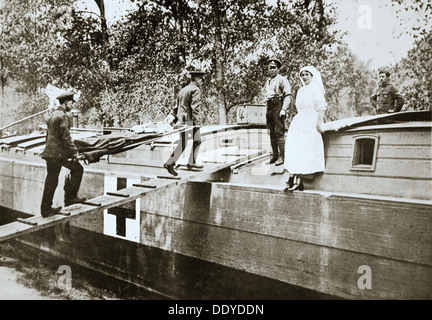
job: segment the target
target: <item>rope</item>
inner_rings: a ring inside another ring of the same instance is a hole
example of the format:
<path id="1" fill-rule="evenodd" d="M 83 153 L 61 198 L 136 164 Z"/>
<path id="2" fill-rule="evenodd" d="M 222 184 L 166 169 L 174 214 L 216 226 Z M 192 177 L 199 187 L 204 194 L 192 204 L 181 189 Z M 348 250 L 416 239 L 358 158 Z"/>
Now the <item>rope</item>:
<path id="1" fill-rule="evenodd" d="M 20 123 L 25 121 L 42 114 L 47 112 L 48 111 L 52 109 L 50 108 L 47 109 L 37 113 L 24 118 L 0 128 L 0 132 L 1 131 L 8 128 L 12 126 Z"/>

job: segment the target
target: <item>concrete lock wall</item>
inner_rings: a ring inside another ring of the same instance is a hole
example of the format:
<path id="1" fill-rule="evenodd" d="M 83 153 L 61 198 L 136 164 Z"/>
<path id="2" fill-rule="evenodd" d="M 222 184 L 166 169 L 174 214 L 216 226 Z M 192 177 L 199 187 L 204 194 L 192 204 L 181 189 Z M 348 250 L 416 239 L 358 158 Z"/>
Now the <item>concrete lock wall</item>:
<path id="1" fill-rule="evenodd" d="M 430 205 L 401 200 L 390 201 L 376 197 L 363 198 L 310 191 L 286 193 L 277 188 L 202 182 L 192 182 L 149 194 L 140 199 L 140 215 L 138 221 L 140 228 L 139 246 L 158 249 L 267 277 L 305 288 L 347 298 L 408 299 L 431 298 L 432 262 L 431 242 L 432 228 L 432 217 Z M 25 163 L 0 159 L 2 190 L 10 190 L 1 194 L 1 204 L 6 207 L 17 208 L 27 213 L 38 214 L 45 173 L 44 163 Z M 82 194 L 90 198 L 103 194 L 105 173 L 86 169 L 81 190 Z M 73 226 L 102 234 L 104 225 L 103 212 L 92 215 L 79 217 L 71 222 Z M 372 271 L 371 289 L 358 286 L 365 265 Z M 120 263 L 111 267 L 125 273 L 141 267 Z M 62 204 L 62 178 L 54 199 Z M 175 278 L 183 276 L 174 272 L 178 269 L 173 259 L 171 269 Z M 122 248 L 135 246 L 128 241 L 119 240 Z M 132 273 L 140 279 L 143 275 Z"/>

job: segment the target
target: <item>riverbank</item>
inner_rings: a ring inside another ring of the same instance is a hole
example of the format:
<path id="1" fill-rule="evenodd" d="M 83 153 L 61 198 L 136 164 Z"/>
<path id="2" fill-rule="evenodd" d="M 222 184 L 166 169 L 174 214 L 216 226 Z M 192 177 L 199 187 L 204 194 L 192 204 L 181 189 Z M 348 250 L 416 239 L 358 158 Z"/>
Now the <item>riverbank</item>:
<path id="1" fill-rule="evenodd" d="M 19 272 L 13 268 L 3 267 L 3 265 L 0 269 L 0 300 L 51 300 L 51 298 L 45 296 L 38 291 L 33 288 L 26 287 L 25 285 L 20 282 L 20 280 L 24 275 L 23 273 Z M 5 261 L 3 258 L 1 261 Z"/>
<path id="2" fill-rule="evenodd" d="M 0 243 L 0 300 L 159 300 L 163 298 L 136 287 L 128 283 L 123 282 L 71 263 L 34 249 L 16 241 L 12 240 Z M 65 274 L 59 267 L 67 265 L 72 272 L 71 282 L 68 288 L 60 278 Z"/>

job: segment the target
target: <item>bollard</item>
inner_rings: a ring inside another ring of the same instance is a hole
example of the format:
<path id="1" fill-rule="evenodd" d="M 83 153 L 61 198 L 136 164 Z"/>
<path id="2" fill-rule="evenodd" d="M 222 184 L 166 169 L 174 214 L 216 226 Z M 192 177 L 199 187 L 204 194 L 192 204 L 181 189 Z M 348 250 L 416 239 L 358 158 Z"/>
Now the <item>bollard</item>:
<path id="1" fill-rule="evenodd" d="M 80 111 L 76 109 L 72 109 L 74 110 L 71 110 L 71 113 L 73 118 L 72 123 L 72 127 L 77 128 L 79 127 L 79 123 L 78 118 Z"/>

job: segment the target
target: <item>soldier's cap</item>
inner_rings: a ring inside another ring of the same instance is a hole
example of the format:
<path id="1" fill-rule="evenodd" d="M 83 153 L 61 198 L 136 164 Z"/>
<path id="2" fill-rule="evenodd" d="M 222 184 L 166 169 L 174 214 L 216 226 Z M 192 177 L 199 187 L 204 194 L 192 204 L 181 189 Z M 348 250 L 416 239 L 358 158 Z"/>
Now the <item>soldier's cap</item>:
<path id="1" fill-rule="evenodd" d="M 273 64 L 271 63 L 276 64 L 277 67 L 280 68 L 282 67 L 282 64 L 280 60 L 275 57 L 271 57 L 273 58 L 269 58 L 267 61 L 268 65 Z"/>
<path id="2" fill-rule="evenodd" d="M 390 69 L 386 67 L 382 67 L 384 68 L 380 68 L 378 71 L 378 74 L 384 73 L 388 76 L 390 76 Z"/>
<path id="3" fill-rule="evenodd" d="M 67 101 L 75 101 L 73 97 L 74 97 L 74 94 L 75 93 L 67 91 L 69 92 L 65 92 L 59 95 L 57 98 L 61 104 Z"/>
<path id="4" fill-rule="evenodd" d="M 205 75 L 205 72 L 200 70 L 191 70 L 189 71 L 188 71 L 191 76 L 201 76 Z"/>

